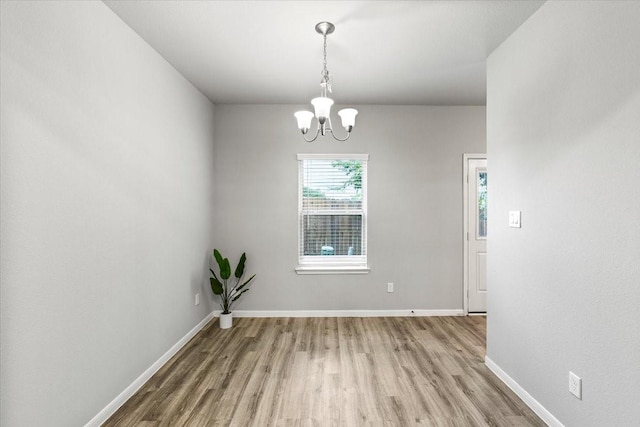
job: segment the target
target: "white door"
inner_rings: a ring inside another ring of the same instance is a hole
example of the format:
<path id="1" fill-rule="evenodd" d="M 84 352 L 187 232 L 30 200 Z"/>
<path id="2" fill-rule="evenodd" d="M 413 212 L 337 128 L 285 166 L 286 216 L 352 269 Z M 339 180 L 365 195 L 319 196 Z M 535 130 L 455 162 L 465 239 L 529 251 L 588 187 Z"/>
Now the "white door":
<path id="1" fill-rule="evenodd" d="M 467 269 L 468 313 L 479 313 L 486 312 L 487 290 L 487 180 L 487 158 L 467 158 L 467 170 L 468 175 L 466 212 L 467 224 Z"/>

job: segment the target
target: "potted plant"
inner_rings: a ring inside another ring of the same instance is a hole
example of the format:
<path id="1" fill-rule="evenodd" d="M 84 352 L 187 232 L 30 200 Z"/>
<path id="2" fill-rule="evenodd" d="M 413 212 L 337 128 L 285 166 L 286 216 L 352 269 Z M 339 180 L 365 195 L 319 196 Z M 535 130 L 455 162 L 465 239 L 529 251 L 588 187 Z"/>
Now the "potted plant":
<path id="1" fill-rule="evenodd" d="M 221 329 L 229 329 L 232 325 L 232 314 L 231 310 L 233 303 L 239 299 L 245 292 L 249 290 L 248 285 L 254 279 L 255 274 L 245 281 L 241 283 L 244 272 L 246 257 L 245 253 L 242 254 L 236 268 L 234 273 L 235 279 L 235 285 L 231 276 L 231 267 L 228 258 L 223 258 L 218 250 L 214 248 L 213 255 L 219 268 L 219 278 L 211 268 L 210 270 L 213 276 L 210 281 L 213 294 L 219 296 L 222 310 L 219 323 Z"/>

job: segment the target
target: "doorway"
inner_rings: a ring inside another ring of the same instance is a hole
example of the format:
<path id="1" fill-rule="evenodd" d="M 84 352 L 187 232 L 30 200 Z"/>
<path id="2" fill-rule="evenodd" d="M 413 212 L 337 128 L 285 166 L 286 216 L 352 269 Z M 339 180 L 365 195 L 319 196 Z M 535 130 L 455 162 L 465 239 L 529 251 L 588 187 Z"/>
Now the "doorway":
<path id="1" fill-rule="evenodd" d="M 487 309 L 487 194 L 488 175 L 486 154 L 464 154 L 463 159 L 464 165 L 463 184 L 464 192 L 463 212 L 464 222 L 464 274 L 463 305 L 465 314 L 486 313 Z"/>

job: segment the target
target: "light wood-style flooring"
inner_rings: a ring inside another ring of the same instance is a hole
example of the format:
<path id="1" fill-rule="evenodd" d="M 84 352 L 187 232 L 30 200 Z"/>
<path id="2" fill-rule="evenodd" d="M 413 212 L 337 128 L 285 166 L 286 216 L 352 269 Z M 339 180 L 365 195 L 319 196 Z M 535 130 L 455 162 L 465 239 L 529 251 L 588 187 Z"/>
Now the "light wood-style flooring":
<path id="1" fill-rule="evenodd" d="M 545 426 L 543 422 L 530 410 L 484 365 L 486 324 L 485 317 L 325 318 L 237 318 L 231 330 L 220 330 L 216 318 L 197 335 L 106 422 L 104 426 L 410 426 Z"/>

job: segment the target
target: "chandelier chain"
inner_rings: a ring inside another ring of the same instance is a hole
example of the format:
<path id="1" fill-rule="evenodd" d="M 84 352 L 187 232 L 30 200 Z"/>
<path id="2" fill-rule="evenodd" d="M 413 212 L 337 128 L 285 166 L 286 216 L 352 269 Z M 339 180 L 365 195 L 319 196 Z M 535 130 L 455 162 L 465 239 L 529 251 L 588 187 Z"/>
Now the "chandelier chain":
<path id="1" fill-rule="evenodd" d="M 322 89 L 323 96 L 326 96 L 326 91 L 332 92 L 329 71 L 327 67 L 327 36 L 325 33 L 323 36 L 324 41 L 323 46 L 323 65 L 321 85 Z"/>

